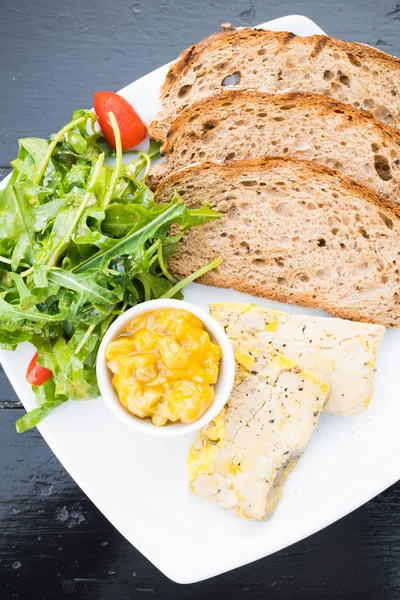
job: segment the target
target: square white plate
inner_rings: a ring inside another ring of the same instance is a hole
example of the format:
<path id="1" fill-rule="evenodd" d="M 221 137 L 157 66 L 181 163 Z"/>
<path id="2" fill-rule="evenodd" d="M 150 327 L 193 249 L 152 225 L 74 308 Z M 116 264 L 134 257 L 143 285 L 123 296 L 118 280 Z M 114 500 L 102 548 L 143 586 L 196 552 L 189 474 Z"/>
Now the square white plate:
<path id="1" fill-rule="evenodd" d="M 318 428 L 309 447 L 286 483 L 282 500 L 270 521 L 261 523 L 247 522 L 191 495 L 189 491 L 185 470 L 186 455 L 192 440 L 191 436 L 173 440 L 141 436 L 119 422 L 101 400 L 67 403 L 56 410 L 39 427 L 43 436 L 60 461 L 82 489 L 116 528 L 169 578 L 180 583 L 191 583 L 208 578 L 268 555 L 304 538 L 337 520 L 367 501 L 400 478 L 400 437 L 398 431 L 400 420 L 400 329 L 386 332 L 380 351 L 374 398 L 364 415 L 352 418 L 342 418 L 322 415 Z M 123 89 L 122 93 L 135 107 L 146 121 L 159 109 L 158 90 L 167 69 L 165 65 Z M 15 353 L 0 351 L 1 362 L 17 393 L 27 410 L 34 408 L 35 398 L 23 375 L 33 352 L 31 346 L 23 343 Z M 244 301 L 252 299 L 240 293 L 191 284 L 184 293 L 186 299 L 206 309 L 209 301 Z M 274 30 L 288 30 L 303 36 L 324 32 L 306 17 L 288 16 L 260 26 Z M 324 314 L 317 311 L 264 301 L 255 300 L 260 304 L 303 314 Z"/>

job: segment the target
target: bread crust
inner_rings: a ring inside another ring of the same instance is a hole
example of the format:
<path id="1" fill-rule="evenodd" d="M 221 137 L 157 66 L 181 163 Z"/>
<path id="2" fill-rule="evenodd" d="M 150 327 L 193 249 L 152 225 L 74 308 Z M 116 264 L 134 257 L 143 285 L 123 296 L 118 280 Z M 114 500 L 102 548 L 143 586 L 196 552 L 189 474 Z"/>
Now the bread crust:
<path id="1" fill-rule="evenodd" d="M 350 105 L 326 96 L 310 92 L 290 92 L 274 94 L 255 89 L 242 88 L 219 91 L 190 105 L 179 113 L 170 126 L 165 140 L 161 148 L 163 154 L 169 154 L 176 137 L 185 129 L 193 114 L 202 110 L 206 113 L 211 109 L 217 108 L 227 101 L 256 102 L 274 105 L 285 103 L 295 102 L 301 106 L 317 107 L 323 116 L 327 111 L 341 111 L 346 117 L 350 117 L 349 126 L 355 122 L 366 126 L 371 125 L 380 130 L 385 141 L 396 142 L 400 147 L 400 131 L 378 120 L 368 111 L 361 111 Z"/>
<path id="2" fill-rule="evenodd" d="M 396 95 L 400 78 L 400 59 L 385 53 L 380 50 L 355 42 L 347 42 L 326 36 L 317 35 L 306 37 L 301 37 L 289 32 L 275 32 L 248 28 L 227 31 L 210 35 L 199 43 L 191 46 L 183 52 L 169 70 L 160 91 L 160 99 L 164 109 L 153 120 L 148 127 L 150 135 L 155 139 L 164 140 L 172 119 L 185 105 L 180 103 L 177 86 L 181 83 L 182 78 L 193 68 L 193 75 L 196 80 L 195 71 L 203 58 L 212 56 L 232 44 L 240 44 L 242 48 L 262 45 L 266 47 L 271 43 L 271 55 L 275 56 L 282 52 L 295 48 L 300 53 L 305 53 L 309 62 L 317 61 L 322 53 L 331 52 L 347 62 L 351 71 L 355 66 L 355 71 L 362 70 L 361 64 L 366 62 L 368 71 L 362 73 L 368 89 L 368 82 L 377 78 L 382 69 L 388 69 L 393 75 L 397 82 L 393 84 L 392 95 Z M 400 128 L 400 114 L 394 117 L 393 125 Z M 387 98 L 390 99 L 390 90 L 386 89 Z M 313 88 L 311 83 L 310 91 L 320 91 Z M 254 87 L 247 84 L 241 87 Z M 379 111 L 377 106 L 376 118 Z M 334 90 L 332 96 L 337 95 Z M 302 89 L 306 89 L 303 84 Z"/>
<path id="3" fill-rule="evenodd" d="M 383 218 L 388 219 L 397 233 L 400 229 L 400 219 L 382 202 L 381 198 L 367 187 L 336 171 L 325 166 L 309 161 L 304 161 L 287 157 L 267 157 L 226 164 L 204 163 L 186 167 L 167 176 L 156 191 L 156 197 L 161 201 L 167 200 L 172 189 L 180 189 L 181 182 L 189 182 L 200 172 L 207 177 L 207 172 L 215 173 L 224 172 L 225 181 L 238 180 L 243 176 L 251 177 L 252 172 L 257 173 L 264 169 L 268 171 L 277 168 L 284 174 L 284 169 L 288 167 L 294 172 L 300 171 L 305 180 L 320 177 L 336 186 L 338 193 L 346 192 L 378 207 Z M 321 299 L 310 284 L 310 290 L 301 293 L 274 285 L 273 279 L 266 286 L 235 274 L 223 273 L 223 264 L 221 270 L 211 271 L 200 279 L 201 283 L 218 287 L 234 288 L 239 291 L 281 302 L 287 302 L 325 310 L 340 318 L 381 324 L 387 327 L 400 327 L 399 319 L 400 307 L 393 301 L 393 311 L 388 314 L 384 312 L 372 315 L 369 306 L 360 310 L 360 303 L 356 306 L 350 301 L 345 305 L 335 302 L 335 297 Z M 207 236 L 207 227 L 194 230 L 196 248 L 210 248 Z M 179 257 L 172 260 L 172 270 L 179 277 L 186 275 L 185 266 Z M 395 275 L 396 294 L 400 293 L 400 279 Z M 203 195 L 201 200 L 208 200 Z M 219 226 L 217 221 L 213 226 Z M 204 257 L 206 261 L 210 257 Z M 390 300 L 388 295 L 386 301 Z"/>
<path id="4" fill-rule="evenodd" d="M 362 112 L 349 105 L 318 94 L 306 92 L 293 92 L 273 94 L 253 89 L 229 89 L 214 94 L 190 105 L 177 116 L 173 122 L 161 150 L 166 160 L 151 169 L 146 182 L 154 190 L 163 178 L 173 171 L 199 160 L 221 162 L 251 158 L 268 154 L 276 156 L 286 151 L 286 156 L 315 161 L 335 168 L 371 188 L 385 199 L 385 204 L 391 206 L 400 217 L 400 131 L 377 120 L 368 112 Z"/>
<path id="5" fill-rule="evenodd" d="M 161 89 L 161 99 L 169 92 L 172 83 L 205 51 L 223 46 L 232 38 L 242 41 L 267 41 L 271 39 L 278 40 L 282 47 L 294 42 L 311 48 L 311 58 L 316 58 L 325 47 L 340 50 L 346 53 L 355 54 L 359 59 L 387 64 L 400 71 L 400 58 L 395 57 L 380 50 L 358 42 L 348 42 L 324 35 L 317 35 L 302 37 L 290 32 L 275 32 L 267 30 L 252 28 L 236 29 L 212 34 L 197 44 L 192 45 L 181 53 L 176 61 L 170 68 Z"/>

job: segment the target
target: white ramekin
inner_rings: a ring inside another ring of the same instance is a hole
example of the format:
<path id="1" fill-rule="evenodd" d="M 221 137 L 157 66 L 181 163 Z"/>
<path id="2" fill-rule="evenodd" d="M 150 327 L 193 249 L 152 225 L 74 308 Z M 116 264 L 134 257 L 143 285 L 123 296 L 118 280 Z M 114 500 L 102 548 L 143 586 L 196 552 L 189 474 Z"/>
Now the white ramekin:
<path id="1" fill-rule="evenodd" d="M 175 437 L 187 434 L 200 429 L 216 417 L 228 400 L 233 385 L 235 373 L 235 361 L 231 344 L 223 328 L 211 315 L 194 305 L 184 301 L 168 299 L 160 299 L 145 302 L 131 308 L 117 318 L 107 331 L 99 347 L 96 366 L 98 384 L 102 396 L 106 404 L 115 415 L 128 426 L 142 433 L 160 437 Z M 149 420 L 139 418 L 132 414 L 122 405 L 112 384 L 112 373 L 106 364 L 105 355 L 107 345 L 119 336 L 129 322 L 137 315 L 163 308 L 176 308 L 190 312 L 200 319 L 213 340 L 220 346 L 222 353 L 222 359 L 220 363 L 219 374 L 215 389 L 215 398 L 208 410 L 196 421 L 188 424 L 182 423 L 172 424 L 159 427 L 153 425 Z"/>

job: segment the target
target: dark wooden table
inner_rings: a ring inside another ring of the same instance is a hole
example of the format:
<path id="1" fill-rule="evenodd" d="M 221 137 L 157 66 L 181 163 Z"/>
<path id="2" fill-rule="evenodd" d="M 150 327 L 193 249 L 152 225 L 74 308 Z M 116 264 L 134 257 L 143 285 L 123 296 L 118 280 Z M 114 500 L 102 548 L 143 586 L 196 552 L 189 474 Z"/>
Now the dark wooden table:
<path id="1" fill-rule="evenodd" d="M 85 599 L 114 600 L 149 597 L 158 599 L 215 598 L 324 599 L 397 600 L 400 596 L 400 482 L 360 509 L 316 535 L 272 556 L 209 581 L 189 586 L 180 586 L 170 582 L 121 536 L 97 510 L 60 465 L 36 430 L 18 437 L 13 423 L 23 410 L 4 374 L 0 372 L 0 577 L 0 597 L 39 600 Z M 310 0 L 281 2 L 277 0 L 205 0 L 201 1 L 149 0 L 1 0 L 0 5 L 0 178 L 9 172 L 8 163 L 16 156 L 18 136 L 47 136 L 68 120 L 75 108 L 92 106 L 92 93 L 99 89 L 117 89 L 175 57 L 182 49 L 217 29 L 222 22 L 231 21 L 236 25 L 253 25 L 288 14 L 306 14 L 333 36 L 363 42 L 400 56 L 400 4 L 394 0 Z"/>

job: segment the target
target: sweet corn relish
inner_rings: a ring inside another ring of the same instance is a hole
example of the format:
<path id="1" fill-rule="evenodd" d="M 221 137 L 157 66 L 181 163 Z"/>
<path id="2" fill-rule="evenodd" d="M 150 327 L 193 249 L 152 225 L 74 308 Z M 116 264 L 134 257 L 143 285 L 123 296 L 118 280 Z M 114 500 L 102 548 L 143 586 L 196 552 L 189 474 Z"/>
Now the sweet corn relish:
<path id="1" fill-rule="evenodd" d="M 217 381 L 220 361 L 222 356 L 220 347 L 212 341 L 201 320 L 186 310 L 172 309 L 160 309 L 139 315 L 130 321 L 123 334 L 107 346 L 106 355 L 107 364 L 113 373 L 113 383 L 121 403 L 133 414 L 142 418 L 150 418 L 154 425 L 159 426 L 177 422 L 190 423 L 200 418 L 212 404 L 215 394 L 214 385 Z"/>

